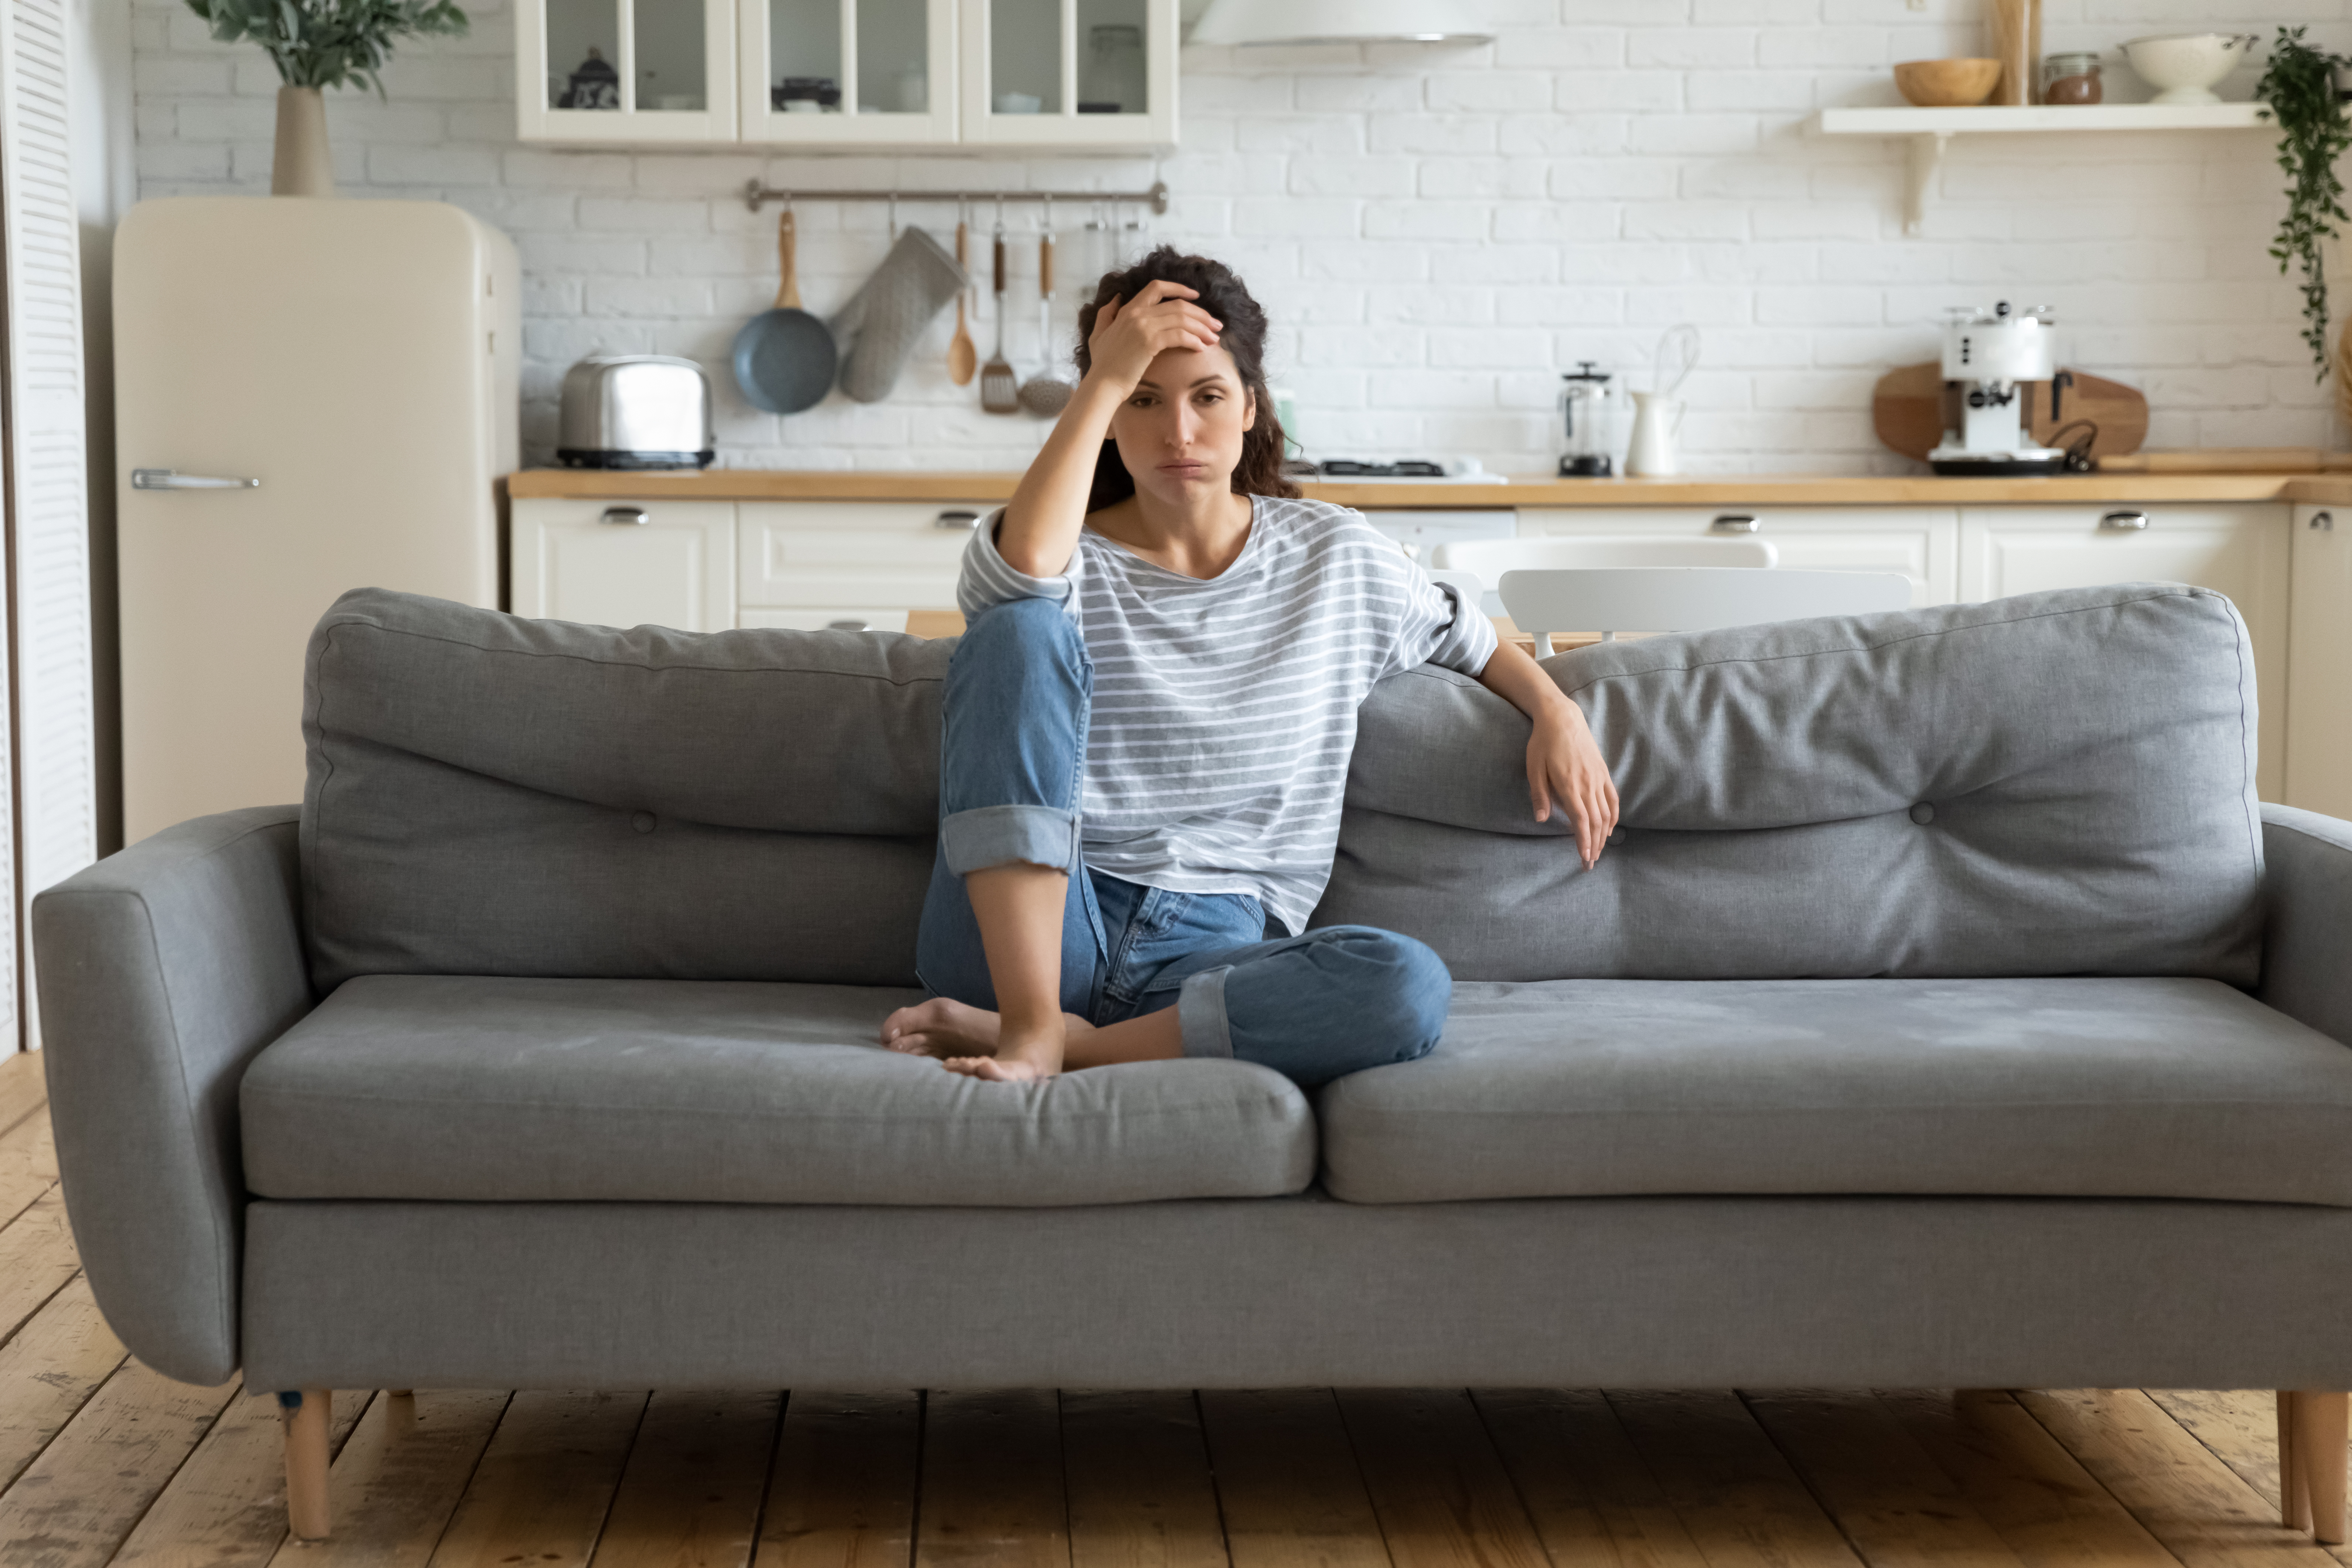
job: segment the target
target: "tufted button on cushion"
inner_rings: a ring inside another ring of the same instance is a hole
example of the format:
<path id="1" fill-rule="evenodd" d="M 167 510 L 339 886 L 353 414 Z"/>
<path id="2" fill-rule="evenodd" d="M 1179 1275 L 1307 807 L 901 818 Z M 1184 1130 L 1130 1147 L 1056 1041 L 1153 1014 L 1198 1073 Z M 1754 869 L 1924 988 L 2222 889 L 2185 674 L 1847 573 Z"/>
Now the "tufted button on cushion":
<path id="1" fill-rule="evenodd" d="M 1908 813 L 1910 820 L 1916 825 L 1926 826 L 1931 824 L 1935 819 L 1935 807 L 1930 804 L 1923 802 L 1911 806 Z"/>
<path id="2" fill-rule="evenodd" d="M 635 814 L 632 819 L 632 824 L 635 831 L 641 834 L 651 834 L 656 828 L 656 818 L 652 813 L 641 811 Z"/>

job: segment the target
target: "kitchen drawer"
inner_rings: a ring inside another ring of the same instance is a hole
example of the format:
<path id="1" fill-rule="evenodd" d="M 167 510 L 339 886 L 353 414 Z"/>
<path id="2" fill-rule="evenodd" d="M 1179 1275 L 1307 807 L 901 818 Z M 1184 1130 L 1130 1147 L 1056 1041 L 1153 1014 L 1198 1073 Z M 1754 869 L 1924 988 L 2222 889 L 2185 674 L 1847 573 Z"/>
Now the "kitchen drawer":
<path id="1" fill-rule="evenodd" d="M 740 605 L 793 609 L 952 609 L 961 559 L 974 523 L 999 505 L 992 502 L 746 502 L 740 506 L 738 552 Z"/>
<path id="2" fill-rule="evenodd" d="M 2179 582 L 2217 590 L 2232 599 L 2247 626 L 2253 647 L 2262 706 L 2259 786 L 2263 799 L 2276 800 L 2286 784 L 2287 644 L 2290 605 L 2290 508 L 2276 504 L 2123 506 L 2094 503 L 2074 506 L 1969 509 L 1962 511 L 1962 593 L 1971 602 L 2044 590 L 2141 581 Z M 2113 527 L 2109 519 L 2146 518 L 2145 527 Z"/>
<path id="3" fill-rule="evenodd" d="M 735 625 L 735 503 L 706 501 L 522 499 L 511 505 L 510 603 L 515 615 L 624 627 L 648 624 L 697 632 L 724 630 Z"/>
<path id="4" fill-rule="evenodd" d="M 908 612 L 905 609 L 747 607 L 739 610 L 738 624 L 740 627 L 812 631 L 835 629 L 904 632 L 908 629 Z"/>
<path id="5" fill-rule="evenodd" d="M 1911 581 L 1914 605 L 1946 604 L 1958 599 L 1958 513 L 1935 508 L 1846 508 L 1826 509 L 1628 507 L 1602 508 L 1519 509 L 1518 531 L 1521 537 L 1570 537 L 1633 542 L 1668 537 L 1759 538 L 1774 543 L 1782 568 L 1900 574 Z"/>

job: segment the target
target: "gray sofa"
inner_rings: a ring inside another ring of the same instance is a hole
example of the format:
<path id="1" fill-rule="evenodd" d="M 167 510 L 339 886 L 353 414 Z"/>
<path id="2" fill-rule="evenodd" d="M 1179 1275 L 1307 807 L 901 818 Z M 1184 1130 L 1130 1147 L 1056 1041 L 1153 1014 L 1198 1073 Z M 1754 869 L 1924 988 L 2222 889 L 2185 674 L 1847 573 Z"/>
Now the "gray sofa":
<path id="1" fill-rule="evenodd" d="M 2352 825 L 2256 803 L 2254 681 L 2243 625 L 2220 595 L 2145 584 L 1603 645 L 1547 666 L 1589 712 L 1623 791 L 1623 828 L 1595 872 L 1526 808 L 1520 717 L 1472 681 L 1427 667 L 1386 681 L 1365 706 L 1338 865 L 1318 921 L 1373 922 L 1427 940 L 1458 979 L 1440 1048 L 1307 1093 L 1261 1067 L 1209 1059 L 1112 1067 L 1029 1088 L 977 1083 L 875 1047 L 875 1026 L 913 991 L 913 932 L 933 847 L 939 690 L 950 645 L 877 634 L 626 631 L 528 621 L 372 589 L 338 601 L 310 647 L 307 799 L 183 823 L 41 894 L 32 916 L 64 1189 L 92 1288 L 133 1352 L 172 1377 L 279 1390 L 421 1386 L 2158 1385 L 2325 1391 L 2351 1386 Z M 2340 1398 L 2297 1403 L 2318 1452 L 2343 1454 Z M 2341 1509 L 2342 1467 L 2309 1466 L 2323 1533 Z M 299 1516 L 316 1403 L 291 1419 Z"/>

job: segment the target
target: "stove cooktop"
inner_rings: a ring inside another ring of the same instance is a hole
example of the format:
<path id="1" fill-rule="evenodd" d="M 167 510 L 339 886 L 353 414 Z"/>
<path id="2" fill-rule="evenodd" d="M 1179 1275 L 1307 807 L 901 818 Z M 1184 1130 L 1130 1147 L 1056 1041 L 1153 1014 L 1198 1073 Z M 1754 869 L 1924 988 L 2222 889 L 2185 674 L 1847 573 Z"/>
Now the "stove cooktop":
<path id="1" fill-rule="evenodd" d="M 1475 484 L 1500 484 L 1508 482 L 1506 476 L 1486 473 L 1475 459 L 1457 459 L 1446 462 L 1425 459 L 1404 459 L 1379 462 L 1331 458 L 1316 463 L 1295 465 L 1291 471 L 1297 477 L 1356 482 L 1388 482 Z"/>

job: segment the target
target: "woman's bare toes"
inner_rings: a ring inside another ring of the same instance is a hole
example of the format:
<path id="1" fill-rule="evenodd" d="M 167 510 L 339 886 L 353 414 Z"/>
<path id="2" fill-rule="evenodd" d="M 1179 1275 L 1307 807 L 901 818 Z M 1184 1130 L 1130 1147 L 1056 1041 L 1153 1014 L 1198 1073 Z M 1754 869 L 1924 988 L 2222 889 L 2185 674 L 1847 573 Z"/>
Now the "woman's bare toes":
<path id="1" fill-rule="evenodd" d="M 934 997 L 916 1005 L 897 1010 L 886 1019 L 880 1031 L 880 1042 L 889 1048 L 909 1054 L 939 1058 L 984 1056 L 996 1049 L 999 1023 L 997 1015 L 945 998 Z"/>
<path id="2" fill-rule="evenodd" d="M 958 1058 L 943 1060 L 942 1065 L 950 1071 L 982 1080 L 1009 1082 L 1025 1082 L 1037 1081 L 1046 1075 L 1034 1064 L 1024 1061 L 1001 1061 L 993 1058 Z"/>

